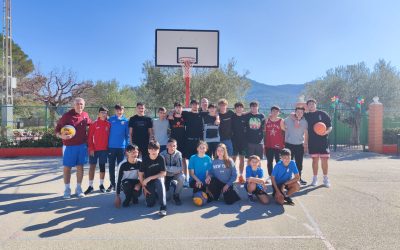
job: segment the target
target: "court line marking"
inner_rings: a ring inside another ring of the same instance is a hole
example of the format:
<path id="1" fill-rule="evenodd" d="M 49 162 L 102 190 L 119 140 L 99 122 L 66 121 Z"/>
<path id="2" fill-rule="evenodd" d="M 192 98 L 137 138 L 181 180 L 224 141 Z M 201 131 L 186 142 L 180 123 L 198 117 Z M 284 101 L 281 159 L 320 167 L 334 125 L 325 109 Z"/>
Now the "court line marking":
<path id="1" fill-rule="evenodd" d="M 305 206 L 300 200 L 301 199 L 296 199 L 298 203 L 302 208 L 302 209 L 315 231 L 316 236 L 321 239 L 327 248 L 327 249 L 331 250 L 335 250 L 335 249 L 332 244 L 328 241 L 321 231 L 319 226 L 315 220 L 311 215 L 309 211 Z"/>

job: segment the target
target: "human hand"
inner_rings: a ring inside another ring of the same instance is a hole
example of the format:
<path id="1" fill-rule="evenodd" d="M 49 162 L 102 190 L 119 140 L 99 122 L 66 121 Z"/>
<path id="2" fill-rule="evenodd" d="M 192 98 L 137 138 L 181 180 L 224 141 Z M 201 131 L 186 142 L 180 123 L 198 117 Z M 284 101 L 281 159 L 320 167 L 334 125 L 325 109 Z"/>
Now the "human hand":
<path id="1" fill-rule="evenodd" d="M 223 188 L 222 192 L 223 191 L 224 194 L 229 188 L 229 185 L 226 184 Z"/>

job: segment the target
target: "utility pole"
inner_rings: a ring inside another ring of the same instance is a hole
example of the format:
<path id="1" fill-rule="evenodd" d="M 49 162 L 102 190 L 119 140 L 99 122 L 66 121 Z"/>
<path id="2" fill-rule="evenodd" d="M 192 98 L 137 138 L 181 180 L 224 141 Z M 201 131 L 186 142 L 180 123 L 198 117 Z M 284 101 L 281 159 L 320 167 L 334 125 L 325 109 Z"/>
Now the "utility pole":
<path id="1" fill-rule="evenodd" d="M 13 122 L 13 88 L 16 88 L 16 78 L 13 77 L 12 49 L 12 29 L 11 6 L 11 0 L 3 0 L 3 39 L 2 43 L 3 47 L 2 49 L 3 55 L 2 54 L 3 64 L 1 84 L 1 101 L 2 109 L 1 107 L 2 118 L 1 123 L 2 131 L 2 135 L 8 137 L 12 136 Z"/>

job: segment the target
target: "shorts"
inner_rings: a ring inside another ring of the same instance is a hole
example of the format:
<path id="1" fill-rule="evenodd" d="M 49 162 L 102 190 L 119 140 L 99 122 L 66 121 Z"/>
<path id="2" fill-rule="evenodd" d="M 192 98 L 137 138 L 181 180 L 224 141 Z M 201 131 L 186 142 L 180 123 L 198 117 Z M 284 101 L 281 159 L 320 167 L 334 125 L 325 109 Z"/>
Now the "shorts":
<path id="1" fill-rule="evenodd" d="M 63 148 L 63 166 L 67 167 L 71 167 L 70 168 L 75 166 L 82 165 L 82 166 L 87 163 L 88 157 L 88 152 L 87 145 L 85 144 L 79 144 L 81 145 L 65 146 Z"/>
<path id="2" fill-rule="evenodd" d="M 310 154 L 310 157 L 313 158 L 330 158 L 330 154 L 328 153 L 326 154 Z"/>
<path id="3" fill-rule="evenodd" d="M 256 185 L 256 189 L 251 193 L 258 196 L 259 195 L 267 195 L 267 194 L 263 189 L 258 186 L 260 185 Z M 244 185 L 246 191 L 248 192 L 247 187 L 248 183 L 246 182 Z"/>
<path id="4" fill-rule="evenodd" d="M 108 159 L 108 151 L 106 150 L 102 150 L 98 151 L 94 151 L 94 156 L 89 156 L 89 164 L 97 164 L 97 161 L 100 164 L 106 164 Z"/>
<path id="5" fill-rule="evenodd" d="M 250 157 L 252 155 L 256 155 L 260 157 L 260 159 L 263 159 L 263 144 L 248 143 L 247 157 Z"/>
<path id="6" fill-rule="evenodd" d="M 241 139 L 237 140 L 232 140 L 233 148 L 233 154 L 234 156 L 238 155 L 245 156 L 247 153 L 247 142 L 244 140 Z"/>
<path id="7" fill-rule="evenodd" d="M 278 189 L 281 190 L 283 185 L 285 184 L 283 183 L 281 184 L 277 184 Z M 273 190 L 273 194 L 272 195 L 274 198 L 276 191 L 273 185 L 272 186 Z M 288 187 L 286 184 L 284 187 L 287 191 Z"/>
<path id="8" fill-rule="evenodd" d="M 231 139 L 226 139 L 228 140 L 221 140 L 221 143 L 225 144 L 229 156 L 233 156 L 233 147 Z"/>
<path id="9" fill-rule="evenodd" d="M 185 143 L 185 148 L 183 154 L 183 158 L 189 159 L 192 155 L 197 154 L 197 148 L 199 141 L 199 139 L 197 138 L 187 138 L 187 139 Z"/>

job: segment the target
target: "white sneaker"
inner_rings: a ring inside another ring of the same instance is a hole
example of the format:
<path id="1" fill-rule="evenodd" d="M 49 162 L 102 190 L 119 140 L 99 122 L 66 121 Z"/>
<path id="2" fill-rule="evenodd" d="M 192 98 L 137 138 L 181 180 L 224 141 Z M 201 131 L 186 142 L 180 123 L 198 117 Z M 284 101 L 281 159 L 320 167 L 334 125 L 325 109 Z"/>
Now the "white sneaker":
<path id="1" fill-rule="evenodd" d="M 325 175 L 323 182 L 325 187 L 329 188 L 331 185 L 328 177 L 326 176 Z"/>
<path id="2" fill-rule="evenodd" d="M 69 188 L 65 188 L 64 194 L 63 197 L 65 199 L 70 199 L 71 197 L 71 189 Z"/>
<path id="3" fill-rule="evenodd" d="M 311 186 L 312 185 L 313 186 L 317 186 L 318 184 L 318 180 L 317 176 L 314 176 L 312 180 Z"/>
<path id="4" fill-rule="evenodd" d="M 85 195 L 82 190 L 81 187 L 76 187 L 75 193 L 77 197 L 81 198 L 85 197 Z"/>

